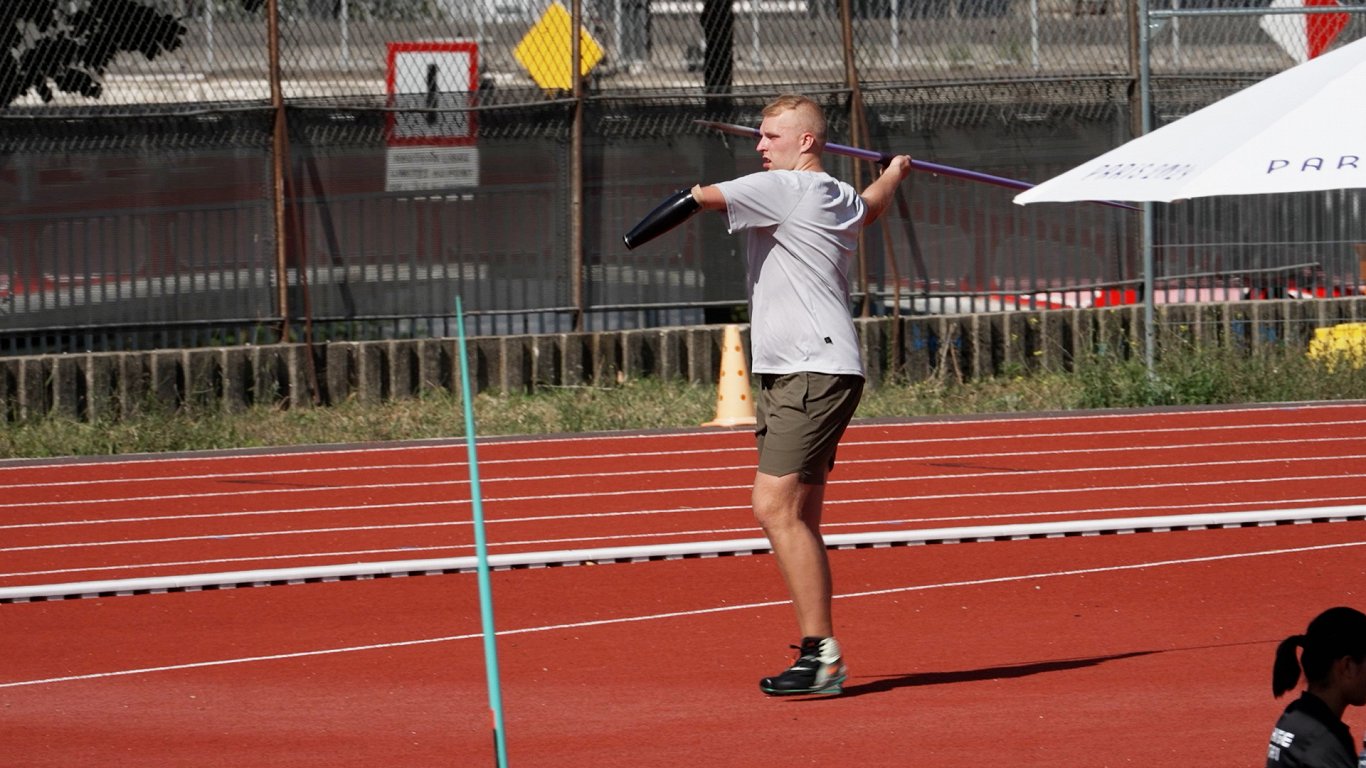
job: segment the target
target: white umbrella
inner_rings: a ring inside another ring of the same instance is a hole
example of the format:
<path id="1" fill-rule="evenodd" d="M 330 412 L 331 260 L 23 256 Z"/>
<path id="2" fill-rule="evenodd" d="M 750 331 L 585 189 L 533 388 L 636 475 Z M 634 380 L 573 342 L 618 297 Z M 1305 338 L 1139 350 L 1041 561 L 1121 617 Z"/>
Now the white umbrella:
<path id="1" fill-rule="evenodd" d="M 1366 187 L 1366 41 L 1365 37 L 1257 83 L 1192 114 L 1138 138 L 1014 197 L 1016 203 L 1110 200 L 1167 202 L 1204 196 L 1294 192 Z"/>

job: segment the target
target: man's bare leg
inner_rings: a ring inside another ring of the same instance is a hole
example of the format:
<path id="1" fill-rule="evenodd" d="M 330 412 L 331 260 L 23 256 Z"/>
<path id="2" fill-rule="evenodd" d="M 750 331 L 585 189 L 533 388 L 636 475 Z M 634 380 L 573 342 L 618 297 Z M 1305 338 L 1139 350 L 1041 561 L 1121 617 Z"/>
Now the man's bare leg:
<path id="1" fill-rule="evenodd" d="M 769 539 L 796 612 L 802 638 L 796 663 L 779 675 L 762 679 L 759 686 L 767 695 L 835 695 L 841 693 L 847 674 L 838 642 L 834 638 L 831 612 L 832 586 L 829 564 L 819 528 L 825 486 L 801 483 L 796 473 L 778 478 L 761 472 L 756 475 L 753 500 L 755 515 Z"/>
<path id="2" fill-rule="evenodd" d="M 803 637 L 830 637 L 834 634 L 831 610 L 832 584 L 827 555 L 819 529 L 825 487 L 800 482 L 796 473 L 778 477 L 759 472 L 756 476 L 753 492 L 754 514 L 770 542 L 796 612 L 799 629 Z"/>

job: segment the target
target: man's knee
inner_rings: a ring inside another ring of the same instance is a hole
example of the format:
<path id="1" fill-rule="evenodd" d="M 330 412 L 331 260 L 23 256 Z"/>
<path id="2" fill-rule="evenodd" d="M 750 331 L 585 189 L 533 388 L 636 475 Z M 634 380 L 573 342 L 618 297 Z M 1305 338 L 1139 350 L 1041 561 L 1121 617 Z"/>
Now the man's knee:
<path id="1" fill-rule="evenodd" d="M 796 473 L 779 477 L 758 473 L 753 491 L 752 502 L 754 516 L 758 524 L 765 530 L 801 522 L 802 514 L 802 488 Z"/>
<path id="2" fill-rule="evenodd" d="M 753 508 L 754 519 L 763 530 L 768 531 L 789 524 L 796 519 L 795 515 L 777 505 L 760 503 L 756 501 Z"/>
<path id="3" fill-rule="evenodd" d="M 791 519 L 791 515 L 782 505 L 775 502 L 772 498 L 756 493 L 753 500 L 753 513 L 755 521 L 763 528 L 767 530 L 780 525 L 787 519 Z"/>

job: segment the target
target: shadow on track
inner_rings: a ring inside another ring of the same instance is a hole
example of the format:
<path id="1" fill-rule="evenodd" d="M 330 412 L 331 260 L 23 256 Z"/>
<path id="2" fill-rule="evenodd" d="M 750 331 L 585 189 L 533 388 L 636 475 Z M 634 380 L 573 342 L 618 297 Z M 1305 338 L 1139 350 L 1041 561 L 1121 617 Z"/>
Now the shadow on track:
<path id="1" fill-rule="evenodd" d="M 1159 650 L 1138 651 L 1092 657 L 1039 661 L 969 670 L 938 672 L 919 672 L 901 675 L 879 677 L 870 681 L 845 686 L 843 694 L 835 698 L 843 699 L 855 696 L 888 692 L 899 688 L 914 687 L 1017 678 L 1054 672 L 1085 668 L 1110 662 L 1162 653 L 1252 644 L 1259 644 L 1259 640 L 1248 643 L 1238 643 L 1196 648 L 1175 648 Z"/>

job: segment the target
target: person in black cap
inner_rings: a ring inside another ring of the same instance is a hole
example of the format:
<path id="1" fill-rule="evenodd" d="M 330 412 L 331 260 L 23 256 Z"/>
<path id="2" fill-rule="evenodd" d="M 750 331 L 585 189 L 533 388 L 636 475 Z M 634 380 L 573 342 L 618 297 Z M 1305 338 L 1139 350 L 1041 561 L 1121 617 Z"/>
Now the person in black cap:
<path id="1" fill-rule="evenodd" d="M 1325 611 L 1311 621 L 1305 633 L 1287 637 L 1277 648 L 1273 670 L 1272 692 L 1276 698 L 1297 686 L 1302 668 L 1308 689 L 1287 706 L 1270 735 L 1266 768 L 1359 768 L 1356 744 L 1349 728 L 1341 719 L 1346 707 L 1366 705 L 1366 614 L 1350 607 L 1335 607 Z M 1296 648 L 1303 649 L 1297 658 Z"/>

